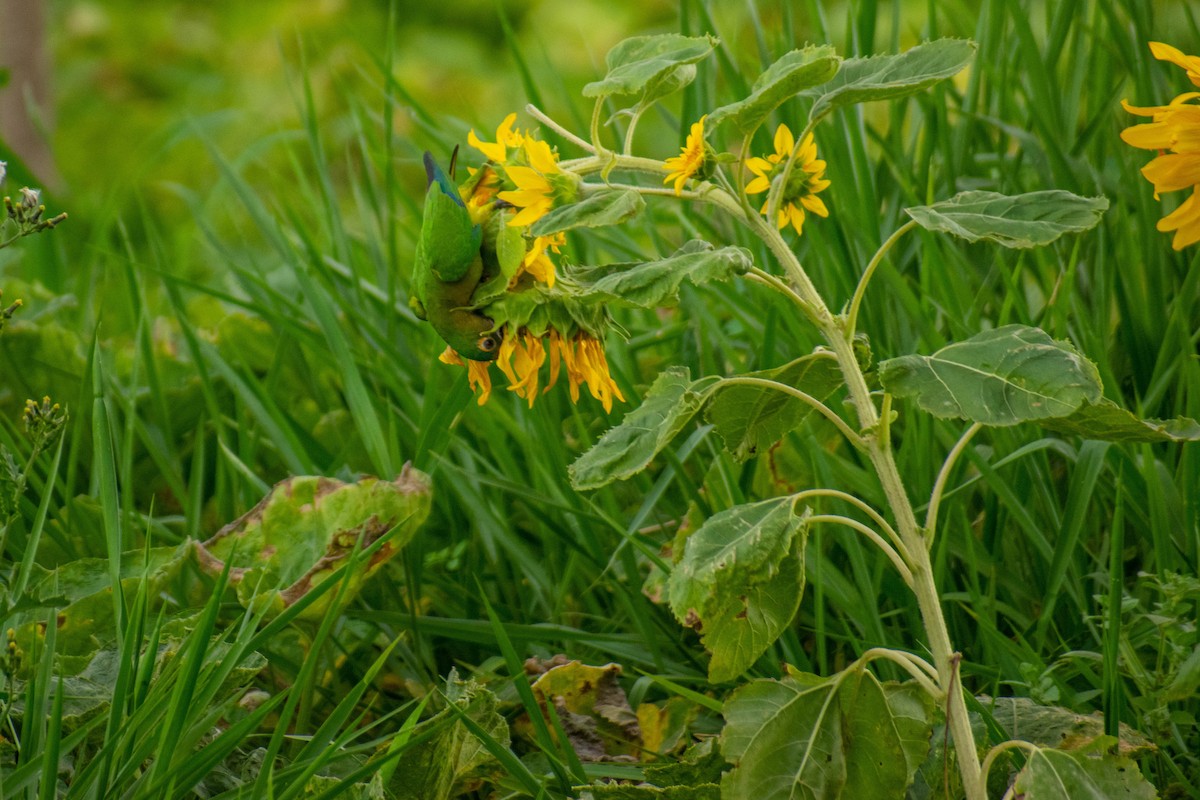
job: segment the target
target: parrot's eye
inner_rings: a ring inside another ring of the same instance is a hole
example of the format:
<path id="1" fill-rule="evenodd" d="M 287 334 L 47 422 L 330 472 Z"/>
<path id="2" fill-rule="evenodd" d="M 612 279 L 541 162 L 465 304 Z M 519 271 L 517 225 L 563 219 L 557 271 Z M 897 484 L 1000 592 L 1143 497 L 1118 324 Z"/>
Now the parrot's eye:
<path id="1" fill-rule="evenodd" d="M 496 349 L 500 343 L 500 337 L 497 335 L 491 334 L 493 335 L 486 335 L 480 338 L 477 344 L 478 349 L 485 353 L 489 353 Z"/>

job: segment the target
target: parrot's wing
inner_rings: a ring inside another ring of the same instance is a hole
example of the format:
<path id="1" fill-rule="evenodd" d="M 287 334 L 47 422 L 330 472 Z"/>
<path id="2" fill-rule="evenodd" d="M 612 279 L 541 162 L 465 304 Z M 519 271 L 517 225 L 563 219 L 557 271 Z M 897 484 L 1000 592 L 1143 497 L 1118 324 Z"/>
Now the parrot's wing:
<path id="1" fill-rule="evenodd" d="M 479 255 L 482 239 L 481 227 L 473 223 L 468 212 L 457 196 L 457 190 L 453 196 L 445 194 L 440 184 L 435 183 L 430 186 L 426 196 L 420 244 L 430 271 L 439 279 L 445 282 L 457 282 L 466 275 L 472 263 Z"/>

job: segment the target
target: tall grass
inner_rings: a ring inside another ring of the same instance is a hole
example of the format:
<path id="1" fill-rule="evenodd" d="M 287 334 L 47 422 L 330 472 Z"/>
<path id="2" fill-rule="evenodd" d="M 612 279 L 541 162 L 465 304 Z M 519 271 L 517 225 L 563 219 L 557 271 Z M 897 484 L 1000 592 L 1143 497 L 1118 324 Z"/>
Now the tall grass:
<path id="1" fill-rule="evenodd" d="M 708 513 L 793 486 L 838 485 L 869 499 L 881 494 L 861 460 L 818 426 L 790 436 L 788 454 L 734 463 L 704 425 L 686 429 L 659 468 L 597 494 L 575 493 L 565 467 L 631 406 L 662 367 L 683 363 L 696 375 L 775 366 L 818 343 L 789 307 L 750 284 L 688 290 L 676 311 L 620 315 L 630 337 L 609 342 L 609 360 L 629 403 L 607 417 L 598 405 L 553 389 L 531 409 L 501 390 L 477 408 L 459 372 L 437 362 L 437 338 L 405 305 L 423 183 L 418 154 L 427 148 L 443 159 L 467 132 L 435 106 L 419 107 L 393 74 L 394 39 L 340 89 L 350 111 L 331 119 L 316 103 L 302 62 L 287 79 L 305 125 L 290 132 L 249 131 L 244 152 L 221 151 L 200 123 L 186 134 L 205 144 L 217 179 L 211 187 L 174 187 L 195 221 L 186 231 L 164 229 L 151 206 L 135 219 L 95 218 L 82 243 L 68 226 L 3 262 L 6 281 L 26 267 L 74 307 L 49 300 L 0 340 L 1 360 L 18 379 L 5 402 L 48 393 L 71 406 L 61 458 L 38 461 L 3 555 L 8 585 L 32 586 L 57 565 L 90 555 L 108 558 L 117 636 L 106 695 L 87 713 L 73 714 L 83 685 L 57 678 L 52 609 L 14 609 L 47 622 L 43 650 L 24 654 L 27 676 L 2 690 L 10 760 L 0 797 L 191 797 L 197 785 L 222 796 L 299 796 L 317 775 L 364 777 L 433 734 L 412 737 L 415 704 L 454 668 L 504 686 L 511 716 L 533 705 L 520 662 L 555 655 L 625 667 L 631 699 L 661 699 L 690 689 L 719 698 L 728 687 L 708 686 L 700 643 L 642 590 L 648 572 L 691 508 Z M 861 268 L 910 207 L 974 187 L 1014 193 L 1052 187 L 1108 196 L 1113 204 L 1097 231 L 1029 254 L 915 234 L 892 253 L 860 315 L 876 359 L 931 350 L 982 328 L 1020 321 L 1072 340 L 1099 366 L 1108 397 L 1146 417 L 1200 416 L 1200 270 L 1193 249 L 1176 254 L 1153 224 L 1164 212 L 1138 171 L 1147 156 L 1120 143 L 1121 97 L 1148 106 L 1186 90 L 1181 71 L 1152 61 L 1145 43 L 1162 39 L 1189 51 L 1200 36 L 1191 8 L 1135 2 L 901 2 L 720 4 L 683 0 L 679 30 L 719 35 L 724 43 L 675 110 L 646 120 L 637 145 L 666 158 L 697 116 L 747 87 L 766 64 L 804 41 L 832 42 L 844 56 L 897 50 L 936 36 L 972 37 L 980 47 L 970 75 L 913 100 L 838 112 L 816 132 L 829 171 L 831 218 L 809 222 L 799 248 L 804 265 L 833 303 L 849 299 Z M 934 560 L 967 687 L 980 693 L 1028 695 L 1149 731 L 1161 749 L 1145 766 L 1154 782 L 1200 798 L 1196 699 L 1162 705 L 1133 662 L 1154 665 L 1157 643 L 1131 608 L 1162 600 L 1154 581 L 1200 577 L 1200 451 L 1191 446 L 1109 446 L 1020 429 L 981 433 L 952 477 Z M 119 554 L 204 537 L 251 506 L 287 474 L 394 475 L 406 460 L 434 476 L 434 512 L 419 535 L 339 618 L 327 618 L 306 648 L 287 644 L 286 625 L 210 601 L 192 609 L 165 606 L 122 570 Z M 807 563 L 809 586 L 797 623 L 757 665 L 757 675 L 778 675 L 782 661 L 825 673 L 872 646 L 918 647 L 919 613 L 881 555 L 847 532 L 814 533 Z M 587 264 L 646 257 L 694 236 L 753 245 L 722 223 L 663 202 L 634 224 L 570 242 L 573 257 Z M 601 768 L 581 762 L 544 725 L 502 762 L 516 796 L 562 797 Z M 912 497 L 924 498 L 960 426 L 900 412 L 898 459 Z M 521 70 L 528 94 L 570 124 L 588 112 L 553 73 L 554 31 L 544 30 L 540 53 L 508 34 L 505 68 Z M 1196 594 L 1184 595 L 1173 636 L 1195 643 Z M 27 445 L 8 414 L 0 440 L 19 455 Z M 251 711 L 236 707 L 252 684 L 271 695 Z M 267 151 L 293 169 L 264 175 L 255 163 Z M 401 113 L 418 125 L 412 140 L 389 133 Z M 33 357 L 25 343 L 58 335 Z M 389 754 L 371 769 L 362 766 L 379 747 Z M 490 131 L 498 120 L 470 119 L 477 131 Z M 770 127 L 799 112 L 785 104 Z M 321 797 L 353 789 L 333 781 Z M 719 724 L 709 708 L 697 727 Z"/>

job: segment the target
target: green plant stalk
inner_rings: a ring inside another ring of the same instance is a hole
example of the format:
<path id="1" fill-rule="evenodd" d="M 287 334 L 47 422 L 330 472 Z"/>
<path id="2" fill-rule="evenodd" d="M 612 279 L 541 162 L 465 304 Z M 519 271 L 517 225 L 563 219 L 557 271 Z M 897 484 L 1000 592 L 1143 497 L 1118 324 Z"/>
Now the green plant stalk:
<path id="1" fill-rule="evenodd" d="M 947 724 L 955 749 L 967 800 L 987 800 L 979 756 L 969 721 L 958 664 L 958 656 L 951 643 L 933 573 L 928 537 L 933 533 L 920 527 L 896 464 L 887 429 L 890 420 L 881 418 L 853 349 L 853 335 L 849 318 L 834 316 L 795 255 L 774 226 L 728 192 L 712 184 L 701 184 L 694 195 L 721 208 L 762 238 L 782 266 L 793 288 L 789 295 L 816 326 L 833 351 L 855 407 L 861 431 L 857 437 L 872 464 L 890 505 L 911 575 L 911 585 L 918 604 L 937 675 L 937 687 L 945 695 L 934 699 L 946 702 Z M 652 159 L 607 153 L 602 156 L 586 157 L 561 165 L 582 176 L 599 171 L 624 170 L 662 175 L 663 162 Z M 875 260 L 875 264 L 907 228 L 903 228 L 890 238 Z"/>
<path id="2" fill-rule="evenodd" d="M 947 718 L 968 800 L 986 800 L 977 750 L 967 714 L 962 685 L 935 582 L 924 530 L 919 526 L 894 458 L 889 436 L 881 436 L 881 418 L 870 396 L 870 391 L 847 335 L 847 320 L 833 316 L 796 257 L 776 230 L 760 218 L 752 218 L 754 227 L 779 260 L 816 320 L 821 333 L 834 351 L 858 415 L 867 454 L 876 472 L 896 520 L 898 532 L 907 552 L 913 587 L 938 675 L 938 687 L 946 694 Z"/>

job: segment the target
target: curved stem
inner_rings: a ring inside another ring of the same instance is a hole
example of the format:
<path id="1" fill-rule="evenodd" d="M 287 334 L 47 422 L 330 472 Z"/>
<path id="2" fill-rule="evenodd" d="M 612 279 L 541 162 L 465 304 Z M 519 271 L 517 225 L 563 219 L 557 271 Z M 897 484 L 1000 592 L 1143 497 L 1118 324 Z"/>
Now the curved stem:
<path id="1" fill-rule="evenodd" d="M 566 129 L 532 104 L 527 104 L 525 110 L 534 118 L 563 138 L 569 141 L 589 153 L 596 153 L 595 148 L 590 143 Z"/>
<path id="2" fill-rule="evenodd" d="M 846 422 L 819 400 L 796 388 L 773 380 L 744 376 L 737 376 L 721 379 L 719 385 L 723 386 L 736 385 L 744 385 L 772 389 L 791 396 L 802 401 L 824 416 L 857 448 L 861 449 L 865 448 L 865 443 L 862 437 L 852 430 Z"/>
<path id="3" fill-rule="evenodd" d="M 940 470 L 932 490 L 925 521 L 924 530 L 927 547 L 932 547 L 936 534 L 936 526 L 939 507 L 950 472 L 961 454 L 974 436 L 984 426 L 977 422 L 969 426 L 956 443 L 947 456 Z"/>
<path id="4" fill-rule="evenodd" d="M 911 675 L 936 701 L 941 699 L 942 692 L 929 678 L 937 679 L 936 669 L 923 660 L 913 654 L 903 651 L 886 648 L 871 648 L 864 652 L 860 660 L 873 660 L 882 659 L 891 661 L 899 666 Z"/>
<path id="5" fill-rule="evenodd" d="M 843 525 L 861 533 L 873 542 L 888 558 L 909 587 L 913 589 L 913 576 L 904 560 L 900 555 L 878 532 L 857 520 L 839 515 L 827 515 L 814 515 L 808 518 L 808 522 L 812 524 L 829 522 Z"/>
<path id="6" fill-rule="evenodd" d="M 859 308 L 864 297 L 867 286 L 886 253 L 890 250 L 902 235 L 916 226 L 916 222 L 911 220 L 899 228 L 881 245 L 868 264 L 855 289 L 847 314 L 846 333 L 847 338 L 852 339 L 856 331 L 856 325 Z"/>
<path id="7" fill-rule="evenodd" d="M 1025 750 L 1030 755 L 1034 754 L 1039 750 L 1036 746 L 1029 742 L 1018 740 L 1010 740 L 999 744 L 989 750 L 982 763 L 980 779 L 985 787 L 988 774 L 997 757 L 1008 750 L 1017 749 Z"/>
<path id="8" fill-rule="evenodd" d="M 904 546 L 897 533 L 881 514 L 866 502 L 851 494 L 835 489 L 812 489 L 801 491 L 794 496 L 797 501 L 813 497 L 827 497 L 840 500 L 854 506 L 870 517 L 875 524 L 885 533 L 901 554 L 905 554 Z"/>
<path id="9" fill-rule="evenodd" d="M 637 125 L 644 110 L 640 105 L 632 113 L 627 129 L 623 147 L 623 155 L 631 155 L 634 135 Z"/>
<path id="10" fill-rule="evenodd" d="M 610 153 L 600 144 L 600 118 L 603 106 L 603 97 L 598 97 L 595 103 L 589 129 L 592 143 L 592 151 L 599 157 L 604 157 Z"/>

